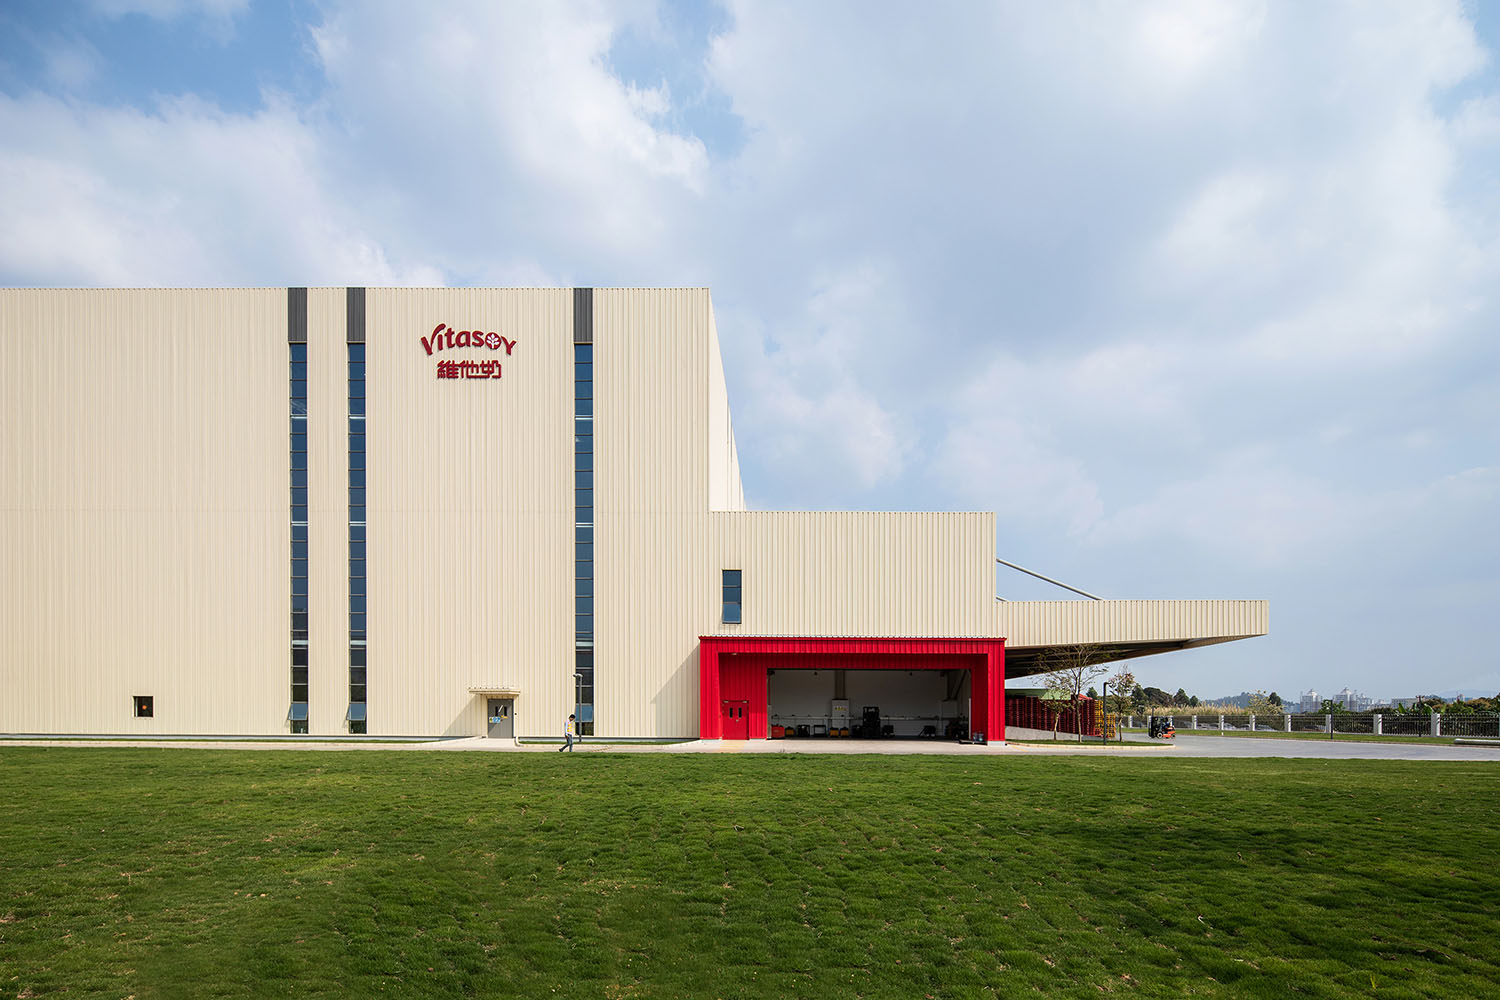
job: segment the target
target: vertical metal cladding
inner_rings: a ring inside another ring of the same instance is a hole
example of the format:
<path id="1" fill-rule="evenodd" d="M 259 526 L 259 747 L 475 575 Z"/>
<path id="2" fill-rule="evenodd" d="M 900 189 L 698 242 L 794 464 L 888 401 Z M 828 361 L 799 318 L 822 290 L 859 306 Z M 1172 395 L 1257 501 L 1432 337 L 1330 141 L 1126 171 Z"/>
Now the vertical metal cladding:
<path id="1" fill-rule="evenodd" d="M 290 486 L 291 665 L 289 718 L 291 733 L 308 733 L 309 645 L 309 495 L 308 471 L 307 288 L 296 287 L 287 289 L 288 310 Z"/>
<path id="2" fill-rule="evenodd" d="M 349 705 L 347 716 L 349 732 L 360 735 L 367 732 L 368 609 L 367 538 L 367 499 L 365 302 L 365 288 L 352 286 L 346 293 L 348 387 L 348 492 L 349 594 Z"/>
<path id="3" fill-rule="evenodd" d="M 368 731 L 371 735 L 484 734 L 486 697 L 470 689 L 496 686 L 519 692 L 514 709 L 517 736 L 556 735 L 569 712 L 576 712 L 573 289 L 369 289 L 366 308 L 368 544 Z M 468 359 L 500 361 L 504 376 L 487 380 L 443 378 L 438 365 Z M 447 345 L 446 332 L 479 329 L 513 341 L 514 349 Z M 445 326 L 442 350 L 431 339 L 438 324 Z"/>
<path id="4" fill-rule="evenodd" d="M 575 634 L 574 681 L 578 732 L 584 735 L 594 735 L 594 678 L 595 674 L 594 587 L 594 472 L 593 336 L 592 288 L 575 288 L 573 294 L 574 410 L 575 590 L 574 594 Z"/>

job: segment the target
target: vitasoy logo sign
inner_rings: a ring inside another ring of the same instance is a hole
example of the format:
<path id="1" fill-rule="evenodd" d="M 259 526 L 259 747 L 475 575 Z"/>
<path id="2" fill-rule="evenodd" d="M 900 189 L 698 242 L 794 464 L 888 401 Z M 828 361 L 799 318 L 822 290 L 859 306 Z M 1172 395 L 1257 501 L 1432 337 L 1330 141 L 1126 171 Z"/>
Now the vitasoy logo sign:
<path id="1" fill-rule="evenodd" d="M 421 343 L 427 355 L 462 348 L 478 348 L 497 353 L 503 348 L 506 356 L 511 355 L 518 341 L 496 333 L 479 330 L 457 330 L 444 323 L 439 323 L 429 336 L 421 337 Z M 476 361 L 471 359 L 438 361 L 435 377 L 440 380 L 458 379 L 499 380 L 503 375 L 502 361 L 493 358 Z"/>

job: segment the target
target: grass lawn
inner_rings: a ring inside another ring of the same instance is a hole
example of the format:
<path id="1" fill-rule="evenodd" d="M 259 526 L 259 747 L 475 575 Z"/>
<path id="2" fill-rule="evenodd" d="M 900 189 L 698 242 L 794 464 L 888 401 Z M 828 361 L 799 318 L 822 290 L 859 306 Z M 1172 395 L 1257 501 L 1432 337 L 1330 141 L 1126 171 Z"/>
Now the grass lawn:
<path id="1" fill-rule="evenodd" d="M 1494 997 L 1499 982 L 1500 770 L 1486 764 L 1295 760 L 663 755 L 141 750 L 0 747 L 0 996 L 218 997 L 270 996 L 814 998 L 1051 996 Z"/>

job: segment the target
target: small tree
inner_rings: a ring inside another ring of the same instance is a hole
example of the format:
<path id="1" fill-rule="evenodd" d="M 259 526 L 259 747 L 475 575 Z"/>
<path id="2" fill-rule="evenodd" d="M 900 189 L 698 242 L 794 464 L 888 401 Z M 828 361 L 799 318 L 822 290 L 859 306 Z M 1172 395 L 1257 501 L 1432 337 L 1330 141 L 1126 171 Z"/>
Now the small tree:
<path id="1" fill-rule="evenodd" d="M 1058 740 L 1058 730 L 1061 716 L 1066 713 L 1072 703 L 1065 691 L 1057 688 L 1049 688 L 1041 695 L 1039 699 L 1044 711 L 1051 720 L 1054 742 Z"/>
<path id="2" fill-rule="evenodd" d="M 1116 715 L 1123 717 L 1131 708 L 1131 700 L 1140 690 L 1133 672 L 1123 664 L 1117 672 L 1110 676 L 1106 682 L 1107 690 L 1113 693 Z M 1105 708 L 1107 714 L 1110 706 L 1106 703 Z M 1123 729 L 1120 736 L 1123 740 Z"/>
<path id="3" fill-rule="evenodd" d="M 1284 709 L 1284 704 L 1282 699 L 1277 692 L 1273 691 L 1268 696 L 1267 700 L 1279 709 Z"/>
<path id="4" fill-rule="evenodd" d="M 1275 694 L 1267 696 L 1263 691 L 1258 690 L 1251 695 L 1247 708 L 1250 713 L 1260 718 L 1282 714 L 1284 708 L 1280 703 L 1279 699 L 1273 700 Z"/>
<path id="5" fill-rule="evenodd" d="M 1072 644 L 1050 648 L 1043 654 L 1042 663 L 1045 669 L 1044 679 L 1049 688 L 1062 692 L 1071 706 L 1076 708 L 1080 697 L 1094 681 L 1106 672 L 1105 664 L 1115 657 L 1109 649 L 1096 644 Z M 1056 735 L 1061 712 L 1054 715 L 1054 739 Z M 1079 742 L 1084 737 L 1079 724 Z"/>

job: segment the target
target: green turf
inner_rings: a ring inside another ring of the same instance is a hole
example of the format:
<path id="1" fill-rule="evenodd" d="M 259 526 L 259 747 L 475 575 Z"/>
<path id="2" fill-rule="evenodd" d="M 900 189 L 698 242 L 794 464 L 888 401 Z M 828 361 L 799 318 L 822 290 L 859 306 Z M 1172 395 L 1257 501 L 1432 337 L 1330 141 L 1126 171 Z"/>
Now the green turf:
<path id="1" fill-rule="evenodd" d="M 0 995 L 138 997 L 343 996 L 470 997 L 1003 997 L 1020 996 L 1493 997 L 1499 983 L 1500 771 L 1488 764 L 1135 758 L 636 755 L 2 748 L 0 759 Z"/>

